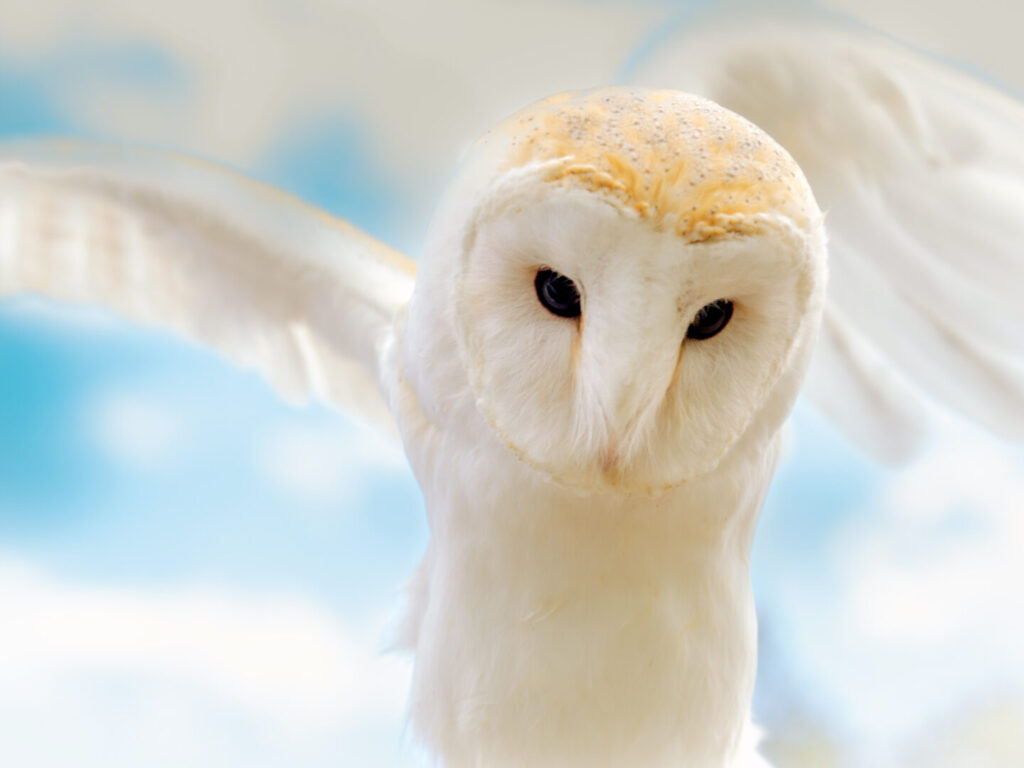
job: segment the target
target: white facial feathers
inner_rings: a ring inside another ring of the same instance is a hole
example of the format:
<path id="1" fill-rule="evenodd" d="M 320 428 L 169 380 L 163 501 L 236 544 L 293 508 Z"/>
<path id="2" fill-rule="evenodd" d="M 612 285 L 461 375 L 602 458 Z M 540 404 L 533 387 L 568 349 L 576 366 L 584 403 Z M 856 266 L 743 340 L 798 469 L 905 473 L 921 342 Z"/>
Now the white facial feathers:
<path id="1" fill-rule="evenodd" d="M 549 143 L 524 158 L 522 146 L 542 137 L 498 129 L 480 144 L 442 211 L 420 278 L 442 294 L 427 298 L 451 323 L 442 329 L 460 350 L 468 387 L 484 420 L 521 460 L 563 485 L 582 490 L 601 488 L 656 493 L 713 469 L 769 398 L 773 385 L 816 325 L 824 279 L 823 235 L 816 206 L 792 161 L 752 125 L 706 102 L 678 94 L 605 89 L 534 107 L 508 122 L 518 126 L 544 124 Z M 539 303 L 533 283 L 540 269 L 551 269 L 573 280 L 582 296 L 582 315 L 574 319 L 554 316 Z M 733 301 L 736 310 L 726 330 L 709 340 L 686 339 L 687 328 L 703 305 L 721 299 Z M 647 131 L 638 119 L 627 137 L 615 104 L 638 98 L 661 110 Z M 664 131 L 670 113 L 675 131 L 685 131 L 687 114 L 699 128 L 674 145 Z M 644 177 L 621 163 L 616 154 L 642 162 L 662 162 Z M 617 134 L 621 144 L 601 155 L 594 146 Z M 737 155 L 725 164 L 714 155 L 730 149 Z"/>
<path id="2" fill-rule="evenodd" d="M 687 244 L 671 233 L 660 233 L 587 192 L 557 190 L 480 225 L 456 293 L 456 324 L 477 403 L 485 419 L 520 458 L 562 483 L 580 488 L 616 487 L 654 493 L 712 469 L 761 405 L 784 365 L 810 303 L 813 283 L 798 241 L 778 235 Z M 551 268 L 576 282 L 582 297 L 582 315 L 576 320 L 554 316 L 541 305 L 534 290 L 534 277 L 541 268 Z M 733 301 L 736 310 L 722 333 L 707 340 L 686 339 L 687 329 L 701 307 L 720 298 Z"/>

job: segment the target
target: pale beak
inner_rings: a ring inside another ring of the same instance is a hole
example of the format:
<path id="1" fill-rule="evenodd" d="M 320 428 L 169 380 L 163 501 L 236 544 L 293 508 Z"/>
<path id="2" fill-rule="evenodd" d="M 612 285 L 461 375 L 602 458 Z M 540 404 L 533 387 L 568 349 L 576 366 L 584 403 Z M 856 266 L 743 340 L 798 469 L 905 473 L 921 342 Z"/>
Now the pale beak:
<path id="1" fill-rule="evenodd" d="M 617 344 L 608 345 L 605 351 L 607 356 L 601 369 L 602 389 L 600 398 L 606 427 L 605 440 L 600 452 L 601 470 L 608 475 L 629 461 L 650 425 L 663 401 L 674 377 L 681 352 L 678 346 L 662 341 L 652 334 L 646 337 L 651 343 L 643 343 L 643 334 L 623 333 Z"/>

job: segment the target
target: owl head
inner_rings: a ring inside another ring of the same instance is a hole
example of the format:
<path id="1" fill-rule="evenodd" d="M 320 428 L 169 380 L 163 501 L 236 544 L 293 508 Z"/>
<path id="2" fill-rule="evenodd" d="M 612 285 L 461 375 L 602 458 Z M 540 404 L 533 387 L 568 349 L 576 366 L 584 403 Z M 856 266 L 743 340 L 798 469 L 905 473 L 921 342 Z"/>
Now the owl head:
<path id="1" fill-rule="evenodd" d="M 438 210 L 423 258 L 411 310 L 419 350 L 429 349 L 415 383 L 435 419 L 475 417 L 517 458 L 552 481 L 574 489 L 657 493 L 712 471 L 737 444 L 756 442 L 774 435 L 792 405 L 820 319 L 826 270 L 822 217 L 804 177 L 790 156 L 758 127 L 707 100 L 677 92 L 611 88 L 563 94 L 532 105 L 494 129 L 476 144 Z"/>

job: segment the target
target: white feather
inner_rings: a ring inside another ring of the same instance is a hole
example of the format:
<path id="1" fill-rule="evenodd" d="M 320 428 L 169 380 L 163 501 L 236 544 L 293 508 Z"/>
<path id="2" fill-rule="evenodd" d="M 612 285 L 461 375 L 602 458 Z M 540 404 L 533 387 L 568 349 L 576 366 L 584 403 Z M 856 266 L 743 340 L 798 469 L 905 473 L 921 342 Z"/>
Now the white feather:
<path id="1" fill-rule="evenodd" d="M 381 368 L 382 355 L 390 339 L 395 315 L 407 301 L 413 286 L 412 263 L 365 234 L 285 194 L 221 168 L 170 154 L 61 142 L 5 143 L 0 152 L 0 295 L 30 292 L 61 299 L 104 305 L 138 321 L 170 328 L 197 342 L 210 345 L 235 362 L 258 370 L 289 398 L 316 396 L 389 427 L 393 423 L 380 390 L 386 373 Z"/>

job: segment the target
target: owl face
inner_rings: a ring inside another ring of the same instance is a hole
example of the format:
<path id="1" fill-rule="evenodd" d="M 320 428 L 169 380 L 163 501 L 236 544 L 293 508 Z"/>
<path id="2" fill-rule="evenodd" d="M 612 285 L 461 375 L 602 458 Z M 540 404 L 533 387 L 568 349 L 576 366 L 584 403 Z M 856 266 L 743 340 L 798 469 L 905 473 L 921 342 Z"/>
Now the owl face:
<path id="1" fill-rule="evenodd" d="M 521 460 L 558 484 L 587 491 L 603 488 L 654 494 L 712 470 L 753 424 L 774 433 L 796 395 L 791 372 L 802 365 L 819 319 L 824 277 L 824 252 L 820 218 L 802 176 L 784 177 L 795 168 L 788 159 L 781 172 L 777 145 L 746 122 L 708 103 L 679 94 L 655 97 L 616 90 L 592 92 L 556 104 L 554 119 L 546 103 L 530 120 L 530 109 L 477 147 L 476 181 L 462 187 L 459 224 L 449 227 L 440 260 L 451 279 L 452 325 L 476 410 L 506 447 Z M 634 135 L 619 146 L 636 168 L 609 154 L 608 142 L 639 122 L 634 114 L 659 105 L 656 134 Z M 687 114 L 714 143 L 671 137 L 690 128 Z M 522 127 L 543 124 L 539 134 Z"/>
<path id="2" fill-rule="evenodd" d="M 783 231 L 687 243 L 674 234 L 654 230 L 645 222 L 590 192 L 554 188 L 533 199 L 508 206 L 480 224 L 466 257 L 457 298 L 457 314 L 470 380 L 481 414 L 518 457 L 562 484 L 582 488 L 606 487 L 655 492 L 712 470 L 760 410 L 785 366 L 806 316 L 815 283 L 799 237 Z"/>

